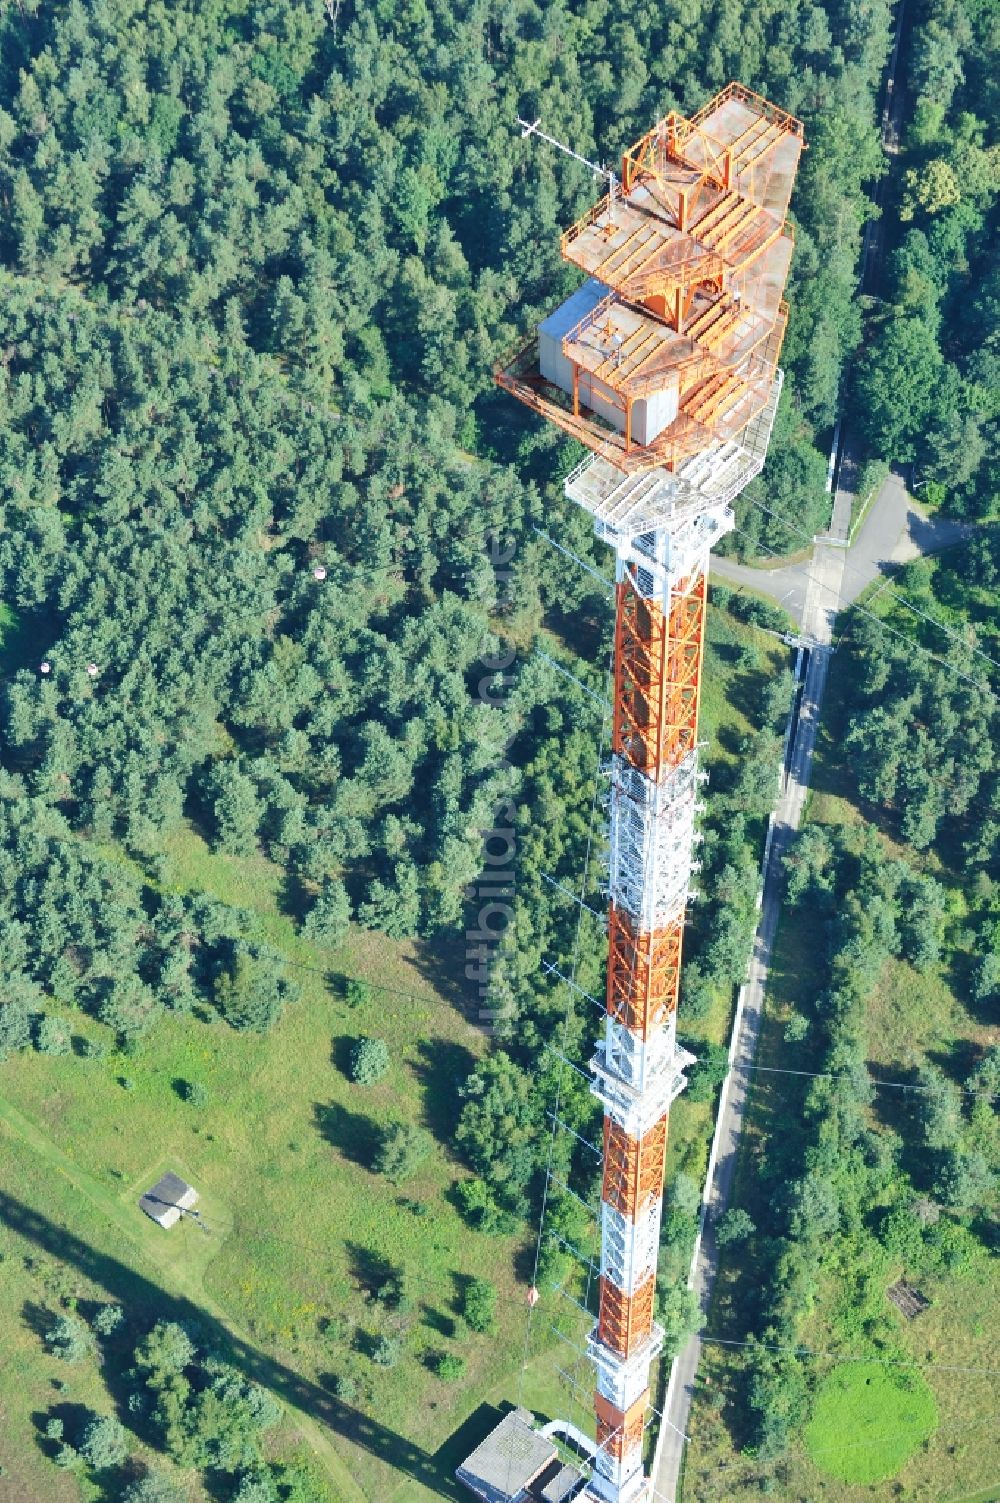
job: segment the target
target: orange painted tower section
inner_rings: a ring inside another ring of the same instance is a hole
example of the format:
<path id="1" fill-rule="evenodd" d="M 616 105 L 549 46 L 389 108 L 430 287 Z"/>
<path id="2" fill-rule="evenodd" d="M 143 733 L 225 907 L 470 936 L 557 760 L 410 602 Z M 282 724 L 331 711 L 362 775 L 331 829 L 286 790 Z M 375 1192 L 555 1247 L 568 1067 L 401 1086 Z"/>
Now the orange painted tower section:
<path id="1" fill-rule="evenodd" d="M 671 112 L 624 155 L 620 182 L 562 236 L 562 254 L 589 278 L 496 370 L 497 383 L 585 445 L 589 453 L 564 482 L 567 496 L 593 515 L 596 533 L 616 551 L 616 608 L 610 810 L 609 937 L 605 1028 L 592 1062 L 593 1088 L 604 1109 L 599 1312 L 588 1346 L 596 1371 L 595 1415 L 598 1447 L 586 1495 L 612 1503 L 635 1503 L 650 1496 L 641 1453 L 649 1408 L 649 1366 L 662 1347 L 654 1306 L 669 1110 L 691 1061 L 675 1040 L 684 923 L 697 838 L 698 722 L 710 549 L 733 525 L 732 500 L 763 466 L 782 381 L 777 364 L 788 316 L 782 295 L 794 243 L 786 213 L 804 139 L 801 123 L 739 84 L 731 84 L 690 119 Z"/>

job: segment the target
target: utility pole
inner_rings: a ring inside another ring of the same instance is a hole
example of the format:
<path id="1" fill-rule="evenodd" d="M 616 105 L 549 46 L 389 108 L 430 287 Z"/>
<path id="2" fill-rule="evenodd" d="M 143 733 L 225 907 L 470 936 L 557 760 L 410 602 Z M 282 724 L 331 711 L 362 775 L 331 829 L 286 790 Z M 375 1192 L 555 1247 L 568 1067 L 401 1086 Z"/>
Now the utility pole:
<path id="1" fill-rule="evenodd" d="M 604 1111 L 599 1313 L 587 1346 L 594 1365 L 597 1451 L 585 1496 L 608 1503 L 640 1503 L 651 1495 L 641 1456 L 650 1403 L 649 1374 L 664 1339 L 653 1312 L 669 1113 L 692 1059 L 676 1043 L 676 1020 L 685 912 L 691 894 L 700 782 L 697 733 L 710 550 L 734 525 L 732 501 L 763 467 L 782 382 L 778 361 L 788 311 L 780 297 L 793 247 L 785 216 L 804 138 L 801 123 L 740 85 L 732 84 L 689 120 L 671 113 L 625 154 L 618 187 L 562 235 L 562 254 L 589 278 L 495 374 L 499 385 L 583 443 L 590 452 L 565 480 L 565 495 L 592 515 L 596 533 L 615 553 L 616 607 L 610 813 L 609 949 L 604 1028 L 591 1063 L 592 1089 Z"/>

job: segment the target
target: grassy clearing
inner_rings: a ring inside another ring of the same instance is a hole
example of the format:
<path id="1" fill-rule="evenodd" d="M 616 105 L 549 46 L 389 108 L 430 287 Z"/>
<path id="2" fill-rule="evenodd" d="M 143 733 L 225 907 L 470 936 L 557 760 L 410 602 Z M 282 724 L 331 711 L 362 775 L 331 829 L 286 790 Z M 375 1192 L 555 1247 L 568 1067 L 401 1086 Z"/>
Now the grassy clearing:
<path id="1" fill-rule="evenodd" d="M 882 1481 L 895 1475 L 934 1429 L 937 1415 L 933 1395 L 920 1376 L 908 1373 L 904 1376 L 874 1363 L 845 1365 L 828 1375 L 817 1389 L 812 1415 L 803 1433 L 810 1456 L 820 1472 L 846 1482 L 863 1484 Z M 849 1446 L 844 1444 L 845 1437 L 851 1437 Z"/>
<path id="2" fill-rule="evenodd" d="M 379 1128 L 392 1118 L 420 1121 L 446 1142 L 453 1113 L 454 1091 L 483 1047 L 482 1036 L 430 985 L 419 949 L 360 934 L 335 955 L 301 941 L 276 905 L 282 874 L 268 863 L 215 856 L 191 829 L 168 842 L 168 885 L 204 889 L 258 911 L 271 940 L 285 951 L 303 988 L 302 997 L 268 1038 L 235 1034 L 223 1024 L 166 1017 L 138 1058 L 18 1055 L 4 1065 L 2 1085 L 12 1152 L 4 1155 L 3 1188 L 48 1218 L 53 1216 L 53 1184 L 114 1224 L 123 1265 L 150 1271 L 152 1284 L 177 1280 L 187 1296 L 224 1314 L 268 1360 L 323 1388 L 332 1374 L 349 1373 L 359 1385 L 358 1415 L 346 1418 L 334 1440 L 345 1477 L 356 1476 L 369 1498 L 388 1498 L 406 1470 L 420 1470 L 469 1409 L 520 1362 L 523 1341 L 523 1294 L 512 1273 L 516 1241 L 471 1235 L 448 1200 L 461 1171 L 442 1146 L 408 1184 L 396 1189 L 368 1168 Z M 136 1196 L 169 1164 L 202 1192 L 210 1239 L 185 1226 L 165 1235 L 137 1211 Z M 366 1032 L 389 1040 L 394 1061 L 388 1077 L 369 1089 L 351 1085 L 343 1071 L 351 1041 Z M 476 1336 L 464 1328 L 457 1311 L 466 1279 L 486 1277 L 501 1290 L 496 1336 Z M 5 1444 L 17 1451 L 6 1464 L 14 1477 L 33 1476 L 31 1497 L 63 1499 L 66 1480 L 46 1462 L 39 1486 L 30 1429 L 15 1423 Z M 389 1267 L 404 1269 L 413 1289 L 413 1309 L 405 1314 L 386 1310 L 370 1297 Z M 406 1335 L 406 1354 L 398 1369 L 378 1369 L 365 1354 L 375 1335 L 399 1329 Z M 467 1361 L 466 1379 L 450 1388 L 427 1365 L 443 1350 L 460 1351 Z M 344 974 L 373 982 L 370 1001 L 350 1011 L 339 993 Z M 18 1309 L 4 1300 L 0 1345 L 26 1349 Z M 183 1085 L 193 1080 L 208 1089 L 207 1105 L 197 1109 L 182 1099 Z M 76 1013 L 71 1020 L 78 1038 L 107 1034 L 100 1025 Z M 41 1355 L 35 1402 L 43 1396 L 50 1360 Z M 153 1319 L 156 1293 L 151 1287 L 139 1316 Z"/>

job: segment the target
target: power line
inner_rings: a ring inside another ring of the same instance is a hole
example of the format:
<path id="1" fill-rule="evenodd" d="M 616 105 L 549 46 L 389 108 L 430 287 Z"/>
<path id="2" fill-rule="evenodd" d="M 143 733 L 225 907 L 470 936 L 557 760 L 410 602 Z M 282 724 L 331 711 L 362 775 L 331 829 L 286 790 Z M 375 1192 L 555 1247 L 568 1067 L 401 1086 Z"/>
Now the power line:
<path id="1" fill-rule="evenodd" d="M 790 1353 L 795 1356 L 814 1358 L 820 1360 L 830 1360 L 839 1365 L 847 1363 L 871 1363 L 882 1366 L 925 1368 L 957 1374 L 981 1376 L 1000 1376 L 1000 1367 L 973 1367 L 940 1363 L 926 1360 L 880 1358 L 870 1354 L 842 1354 L 786 1344 L 770 1343 L 754 1339 L 721 1338 L 701 1333 L 699 1337 L 700 1342 L 736 1348 L 751 1348 Z"/>
<path id="2" fill-rule="evenodd" d="M 743 1063 L 732 1066 L 734 1070 L 837 1080 L 851 1080 L 856 1078 L 844 1072 L 817 1072 L 760 1065 L 753 1063 Z M 868 1082 L 874 1086 L 879 1087 L 920 1092 L 929 1092 L 938 1088 L 930 1085 L 919 1085 L 908 1082 L 892 1081 L 868 1075 Z M 988 1100 L 1000 1099 L 1000 1092 L 977 1091 L 955 1085 L 949 1081 L 951 1088 L 960 1094 Z"/>

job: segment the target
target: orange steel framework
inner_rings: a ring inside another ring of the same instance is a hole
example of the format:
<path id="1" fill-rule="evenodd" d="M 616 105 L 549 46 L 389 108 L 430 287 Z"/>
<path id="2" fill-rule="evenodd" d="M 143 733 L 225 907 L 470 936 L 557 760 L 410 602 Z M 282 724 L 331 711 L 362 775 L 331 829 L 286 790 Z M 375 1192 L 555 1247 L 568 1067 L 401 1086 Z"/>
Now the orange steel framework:
<path id="1" fill-rule="evenodd" d="M 561 236 L 562 255 L 589 277 L 495 372 L 497 383 L 585 445 L 590 453 L 566 480 L 566 494 L 592 514 L 597 532 L 616 552 L 616 608 L 610 808 L 609 937 L 605 1028 L 592 1062 L 593 1090 L 604 1107 L 601 1262 L 597 1319 L 587 1346 L 596 1368 L 595 1410 L 597 1445 L 587 1496 L 613 1503 L 636 1503 L 649 1497 L 642 1444 L 649 1407 L 649 1368 L 662 1343 L 654 1302 L 669 1110 L 691 1061 L 675 1042 L 683 930 L 697 833 L 697 734 L 710 549 L 733 524 L 731 501 L 763 466 L 781 384 L 778 360 L 788 314 L 782 296 L 794 240 L 785 216 L 804 139 L 800 121 L 734 82 L 689 119 L 670 112 L 624 154 L 620 182 Z"/>

